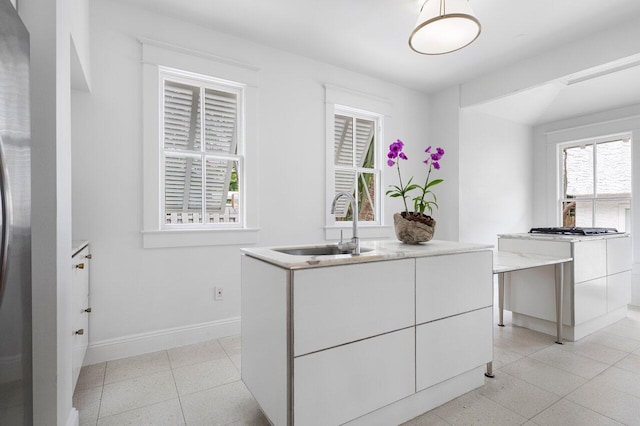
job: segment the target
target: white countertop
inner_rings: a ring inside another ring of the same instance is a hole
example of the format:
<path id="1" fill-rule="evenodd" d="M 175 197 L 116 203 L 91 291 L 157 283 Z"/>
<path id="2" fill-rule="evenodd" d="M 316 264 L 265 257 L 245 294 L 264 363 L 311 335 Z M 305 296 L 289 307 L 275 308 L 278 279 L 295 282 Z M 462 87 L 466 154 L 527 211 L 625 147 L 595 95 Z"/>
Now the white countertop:
<path id="1" fill-rule="evenodd" d="M 522 239 L 529 240 L 555 241 L 564 242 L 570 242 L 587 241 L 604 239 L 615 238 L 621 238 L 630 237 L 630 234 L 626 233 L 621 233 L 586 235 L 575 235 L 553 234 L 541 234 L 537 233 L 533 234 L 527 233 L 516 233 L 514 234 L 499 234 L 498 238 Z"/>
<path id="2" fill-rule="evenodd" d="M 488 250 L 493 249 L 491 245 L 464 243 L 449 241 L 434 240 L 416 245 L 408 245 L 395 240 L 381 240 L 377 241 L 361 241 L 361 248 L 373 249 L 358 256 L 348 254 L 313 256 L 290 255 L 273 250 L 276 249 L 285 249 L 301 247 L 319 247 L 324 246 L 328 244 L 315 244 L 262 248 L 245 248 L 240 250 L 245 254 L 286 269 L 301 269 L 331 266 L 398 259 L 445 255 L 449 254 Z"/>
<path id="3" fill-rule="evenodd" d="M 570 262 L 574 259 L 570 257 L 545 256 L 525 253 L 517 253 L 502 251 L 494 251 L 493 264 L 493 273 L 495 274 L 533 268 L 542 266 L 553 265 L 560 263 Z"/>

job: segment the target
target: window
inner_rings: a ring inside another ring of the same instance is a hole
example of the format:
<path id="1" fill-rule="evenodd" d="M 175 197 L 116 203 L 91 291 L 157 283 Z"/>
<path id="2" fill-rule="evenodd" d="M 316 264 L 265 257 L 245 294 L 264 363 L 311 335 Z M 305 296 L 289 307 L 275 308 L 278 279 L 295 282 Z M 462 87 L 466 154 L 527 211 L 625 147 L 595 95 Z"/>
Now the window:
<path id="1" fill-rule="evenodd" d="M 614 228 L 622 232 L 630 232 L 631 211 L 631 146 L 630 137 L 625 137 L 594 140 L 562 145 L 560 150 L 561 178 L 561 192 L 560 209 L 562 226 L 571 227 L 603 227 Z"/>
<path id="2" fill-rule="evenodd" d="M 148 39 L 139 39 L 142 46 L 142 98 L 143 128 L 142 175 L 143 183 L 142 202 L 143 210 L 142 247 L 147 248 L 181 247 L 255 244 L 258 240 L 257 122 L 258 98 L 258 67 L 235 60 Z"/>
<path id="3" fill-rule="evenodd" d="M 160 169 L 162 173 L 161 196 L 161 220 L 164 228 L 242 227 L 243 209 L 242 185 L 243 156 L 239 155 L 241 142 L 243 86 L 238 84 L 160 67 L 160 79 L 163 93 L 160 109 L 162 131 L 161 136 L 162 153 Z"/>
<path id="4" fill-rule="evenodd" d="M 380 182 L 381 178 L 380 161 L 377 154 L 379 150 L 379 135 L 381 130 L 382 116 L 372 113 L 336 105 L 333 117 L 333 151 L 331 168 L 333 179 L 333 196 L 340 192 L 350 193 L 356 201 L 357 218 L 361 225 L 380 225 Z M 355 213 L 351 204 L 345 196 L 337 201 L 334 218 L 336 224 L 348 222 L 349 227 Z"/>

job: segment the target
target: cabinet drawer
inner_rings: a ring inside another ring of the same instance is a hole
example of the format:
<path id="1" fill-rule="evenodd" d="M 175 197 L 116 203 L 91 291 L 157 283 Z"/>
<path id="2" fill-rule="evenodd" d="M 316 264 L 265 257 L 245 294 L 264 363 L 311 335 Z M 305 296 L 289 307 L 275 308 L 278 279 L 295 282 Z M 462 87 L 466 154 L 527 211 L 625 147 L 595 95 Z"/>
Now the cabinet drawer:
<path id="1" fill-rule="evenodd" d="M 580 283 L 598 278 L 605 277 L 607 273 L 607 240 L 596 240 L 594 241 L 583 241 L 574 243 L 574 283 Z"/>
<path id="2" fill-rule="evenodd" d="M 493 284 L 492 273 L 492 252 L 488 251 L 478 252 L 416 259 L 416 320 L 418 324 L 492 305 Z"/>
<path id="3" fill-rule="evenodd" d="M 612 275 L 607 277 L 607 308 L 609 312 L 625 306 L 631 302 L 631 271 L 628 271 Z"/>
<path id="4" fill-rule="evenodd" d="M 492 360 L 493 344 L 492 308 L 490 307 L 421 325 L 416 327 L 416 382 L 417 392 L 425 389 L 450 378 L 482 365 Z"/>
<path id="5" fill-rule="evenodd" d="M 574 287 L 574 305 L 575 325 L 577 325 L 605 314 L 607 313 L 607 278 L 604 277 L 593 280 L 576 284 Z"/>
<path id="6" fill-rule="evenodd" d="M 378 262 L 295 271 L 293 281 L 293 306 L 294 356 L 300 355 L 415 325 L 415 262 L 412 258 L 402 260 Z"/>
<path id="7" fill-rule="evenodd" d="M 610 275 L 622 272 L 632 270 L 632 254 L 631 237 L 624 237 L 622 238 L 614 238 L 606 240 L 607 242 L 607 274 Z"/>
<path id="8" fill-rule="evenodd" d="M 415 350 L 414 329 L 410 328 L 331 349 L 295 358 L 294 363 L 294 425 L 339 425 L 415 393 Z"/>

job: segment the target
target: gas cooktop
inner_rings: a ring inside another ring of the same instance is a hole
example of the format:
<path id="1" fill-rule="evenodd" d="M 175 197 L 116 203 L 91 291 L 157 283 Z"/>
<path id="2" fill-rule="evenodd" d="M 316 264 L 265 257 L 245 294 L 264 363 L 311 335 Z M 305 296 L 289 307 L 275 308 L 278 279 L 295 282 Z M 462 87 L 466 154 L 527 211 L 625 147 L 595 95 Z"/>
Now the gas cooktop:
<path id="1" fill-rule="evenodd" d="M 617 229 L 613 228 L 598 228 L 576 227 L 549 227 L 547 228 L 532 228 L 528 233 L 537 234 L 552 234 L 575 235 L 588 235 L 607 234 L 618 233 Z"/>

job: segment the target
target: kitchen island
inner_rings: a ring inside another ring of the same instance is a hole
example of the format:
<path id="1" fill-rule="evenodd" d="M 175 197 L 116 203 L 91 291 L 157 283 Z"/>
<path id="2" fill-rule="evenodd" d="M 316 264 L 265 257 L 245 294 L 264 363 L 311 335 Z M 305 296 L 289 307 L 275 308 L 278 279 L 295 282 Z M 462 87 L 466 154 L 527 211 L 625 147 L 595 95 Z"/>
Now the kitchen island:
<path id="1" fill-rule="evenodd" d="M 630 301 L 631 275 L 631 238 L 629 234 L 620 233 L 595 235 L 559 235 L 522 233 L 498 235 L 498 251 L 505 252 L 573 258 L 573 262 L 566 263 L 563 268 L 564 282 L 562 332 L 565 339 L 575 341 L 625 317 L 627 313 L 627 305 Z M 504 308 L 512 312 L 512 323 L 548 334 L 556 334 L 556 323 L 555 288 L 556 272 L 553 266 L 505 273 Z"/>
<path id="2" fill-rule="evenodd" d="M 482 385 L 485 364 L 492 360 L 492 246 L 432 240 L 426 244 L 412 246 L 393 241 L 363 242 L 361 256 L 346 254 L 319 256 L 290 255 L 273 248 L 242 249 L 242 379 L 273 425 L 399 424 Z"/>

